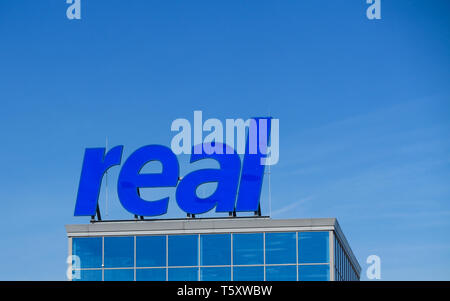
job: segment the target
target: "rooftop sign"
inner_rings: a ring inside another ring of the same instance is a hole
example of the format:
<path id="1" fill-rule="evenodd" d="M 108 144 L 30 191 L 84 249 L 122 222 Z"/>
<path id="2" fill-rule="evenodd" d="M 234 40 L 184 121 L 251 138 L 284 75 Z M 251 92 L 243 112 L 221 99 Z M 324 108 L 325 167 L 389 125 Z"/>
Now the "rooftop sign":
<path id="1" fill-rule="evenodd" d="M 159 145 L 149 145 L 141 147 L 131 154 L 122 165 L 118 178 L 117 191 L 119 199 L 123 207 L 129 212 L 139 216 L 157 216 L 167 213 L 169 197 L 157 200 L 143 200 L 139 193 L 139 188 L 165 187 L 176 187 L 176 200 L 179 207 L 188 214 L 198 214 L 207 212 L 215 208 L 216 212 L 249 212 L 258 210 L 265 165 L 264 161 L 268 154 L 268 142 L 270 137 L 272 118 L 255 118 L 249 127 L 242 163 L 239 154 L 227 144 L 214 141 L 193 145 L 190 159 L 191 163 L 205 159 L 215 159 L 219 164 L 219 169 L 202 169 L 194 171 L 181 178 L 178 159 L 170 147 Z M 114 147 L 107 152 L 105 148 L 87 148 L 85 152 L 75 209 L 74 216 L 95 216 L 98 208 L 98 199 L 103 176 L 108 169 L 117 165 L 121 165 L 123 146 L 119 145 Z M 206 198 L 198 198 L 196 191 L 198 186 L 210 182 L 217 182 L 217 187 L 213 194 Z M 160 161 L 163 170 L 159 173 L 141 173 L 141 169 L 150 161 Z"/>

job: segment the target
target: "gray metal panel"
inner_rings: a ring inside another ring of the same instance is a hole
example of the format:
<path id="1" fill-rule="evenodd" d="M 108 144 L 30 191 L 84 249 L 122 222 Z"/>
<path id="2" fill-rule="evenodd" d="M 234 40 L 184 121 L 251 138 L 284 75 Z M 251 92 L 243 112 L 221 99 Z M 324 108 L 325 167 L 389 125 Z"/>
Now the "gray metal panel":
<path id="1" fill-rule="evenodd" d="M 330 231 L 329 234 L 329 245 L 330 271 L 330 281 L 335 281 L 335 257 L 334 242 L 335 236 L 334 231 Z"/>
<path id="2" fill-rule="evenodd" d="M 79 225 L 66 225 L 66 230 L 69 237 L 76 236 L 82 236 L 109 235 L 119 235 L 123 233 L 138 235 L 143 232 L 157 232 L 184 233 L 189 230 L 207 233 L 209 232 L 213 233 L 222 230 L 232 231 L 237 230 L 241 232 L 246 229 L 259 229 L 262 231 L 269 228 L 280 228 L 280 232 L 285 228 L 310 228 L 314 231 L 314 228 L 329 227 L 334 227 L 336 219 L 332 218 L 308 219 L 297 219 L 275 220 L 268 218 L 225 218 L 223 219 L 195 219 L 173 220 L 132 221 L 116 222 L 101 222 Z"/>

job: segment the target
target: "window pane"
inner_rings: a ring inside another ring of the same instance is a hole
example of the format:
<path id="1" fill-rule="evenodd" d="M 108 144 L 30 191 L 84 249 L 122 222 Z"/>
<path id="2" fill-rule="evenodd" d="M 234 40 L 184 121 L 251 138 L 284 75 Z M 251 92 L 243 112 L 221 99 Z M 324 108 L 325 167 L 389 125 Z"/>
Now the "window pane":
<path id="1" fill-rule="evenodd" d="M 263 281 L 264 279 L 264 267 L 262 266 L 253 266 L 249 267 L 233 267 L 233 280 L 236 281 Z"/>
<path id="2" fill-rule="evenodd" d="M 201 265 L 231 265 L 231 234 L 211 234 L 209 235 L 200 235 L 201 243 Z"/>
<path id="3" fill-rule="evenodd" d="M 231 268 L 229 267 L 209 267 L 205 268 L 201 268 L 201 280 L 204 281 L 230 281 L 231 279 Z"/>
<path id="4" fill-rule="evenodd" d="M 107 281 L 133 281 L 134 279 L 134 270 L 132 269 L 114 269 L 110 270 L 104 270 L 104 280 Z"/>
<path id="5" fill-rule="evenodd" d="M 168 237 L 169 253 L 169 266 L 198 266 L 198 235 L 175 235 Z"/>
<path id="6" fill-rule="evenodd" d="M 198 268 L 169 268 L 168 275 L 168 280 L 171 281 L 197 281 L 198 279 Z"/>
<path id="7" fill-rule="evenodd" d="M 266 264 L 296 263 L 296 233 L 294 232 L 292 233 L 266 233 L 265 241 L 266 245 Z"/>
<path id="8" fill-rule="evenodd" d="M 166 269 L 164 268 L 154 268 L 150 269 L 136 269 L 136 280 L 139 281 L 165 281 L 166 279 Z"/>
<path id="9" fill-rule="evenodd" d="M 104 259 L 105 267 L 134 267 L 134 237 L 104 237 Z"/>
<path id="10" fill-rule="evenodd" d="M 263 233 L 245 233 L 241 234 L 233 234 L 233 264 L 237 265 L 264 264 L 263 251 Z"/>
<path id="11" fill-rule="evenodd" d="M 136 236 L 136 266 L 141 267 L 151 267 L 166 266 L 166 236 Z"/>
<path id="12" fill-rule="evenodd" d="M 73 276 L 74 278 L 76 274 L 74 273 L 80 273 L 80 279 L 73 278 L 72 280 L 75 281 L 102 281 L 102 270 L 80 270 L 78 271 L 74 271 Z"/>
<path id="13" fill-rule="evenodd" d="M 329 279 L 329 266 L 328 264 L 326 265 L 303 265 L 299 266 L 299 280 L 302 281 L 328 281 Z"/>
<path id="14" fill-rule="evenodd" d="M 329 232 L 299 232 L 299 263 L 329 263 Z"/>
<path id="15" fill-rule="evenodd" d="M 102 262 L 102 237 L 81 237 L 79 238 L 72 238 L 72 254 L 78 256 L 80 259 L 80 264 L 79 268 L 101 268 Z"/>
<path id="16" fill-rule="evenodd" d="M 296 281 L 297 279 L 297 268 L 296 264 L 291 266 L 267 266 L 266 269 L 266 280 L 269 281 Z"/>

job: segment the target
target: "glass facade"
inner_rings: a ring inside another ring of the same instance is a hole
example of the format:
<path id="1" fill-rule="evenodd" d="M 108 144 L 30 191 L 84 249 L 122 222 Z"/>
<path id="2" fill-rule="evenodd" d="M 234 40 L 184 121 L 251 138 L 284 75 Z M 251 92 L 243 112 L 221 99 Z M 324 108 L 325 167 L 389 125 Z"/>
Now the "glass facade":
<path id="1" fill-rule="evenodd" d="M 334 262 L 335 272 L 335 281 L 359 281 L 359 276 L 351 262 L 341 243 L 338 239 L 334 239 L 334 254 L 335 258 Z"/>
<path id="2" fill-rule="evenodd" d="M 79 257 L 80 264 L 76 267 L 82 280 L 109 280 L 192 281 L 196 280 L 211 281 L 238 281 L 253 280 L 282 281 L 326 281 L 331 279 L 330 260 L 330 231 L 300 232 L 264 232 L 208 234 L 191 234 L 181 235 L 177 234 L 144 236 L 142 235 L 130 236 L 80 237 L 72 237 L 72 254 Z M 334 239 L 334 268 L 335 280 L 357 280 L 358 277 L 339 241 Z"/>

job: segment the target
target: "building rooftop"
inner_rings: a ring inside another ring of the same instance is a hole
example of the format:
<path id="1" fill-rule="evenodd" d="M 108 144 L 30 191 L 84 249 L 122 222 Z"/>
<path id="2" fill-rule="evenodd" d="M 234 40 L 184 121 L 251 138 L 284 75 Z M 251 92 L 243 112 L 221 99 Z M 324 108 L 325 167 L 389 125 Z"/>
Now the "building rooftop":
<path id="1" fill-rule="evenodd" d="M 178 234 L 207 233 L 272 232 L 307 231 L 333 231 L 341 243 L 349 257 L 352 264 L 360 274 L 361 268 L 346 239 L 342 231 L 336 218 L 287 219 L 273 219 L 264 216 L 260 217 L 240 217 L 206 218 L 166 219 L 140 220 L 112 221 L 97 221 L 86 224 L 65 225 L 68 237 L 109 236 Z"/>

